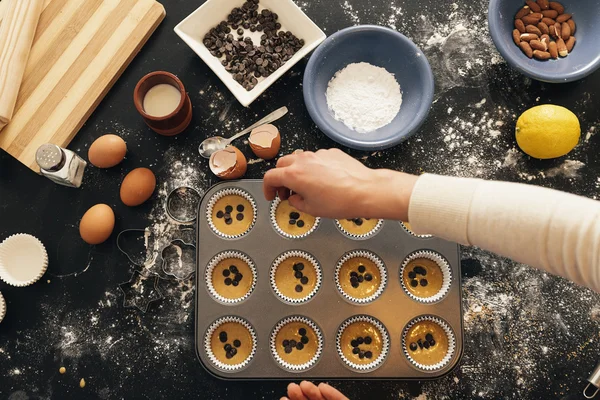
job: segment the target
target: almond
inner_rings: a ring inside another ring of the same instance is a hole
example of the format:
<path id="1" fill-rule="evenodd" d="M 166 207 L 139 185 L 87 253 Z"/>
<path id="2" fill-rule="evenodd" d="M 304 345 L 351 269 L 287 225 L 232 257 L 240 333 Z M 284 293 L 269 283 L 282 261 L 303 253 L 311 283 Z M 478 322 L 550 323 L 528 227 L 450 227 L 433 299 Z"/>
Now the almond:
<path id="1" fill-rule="evenodd" d="M 526 25 L 526 32 L 529 33 L 533 33 L 539 36 L 543 35 L 542 34 L 542 32 L 536 26 L 532 25 L 528 25 L 527 27 Z"/>
<path id="2" fill-rule="evenodd" d="M 533 57 L 534 57 L 539 60 L 549 60 L 551 57 L 550 53 L 544 51 L 536 50 L 534 51 L 533 52 Z"/>
<path id="3" fill-rule="evenodd" d="M 526 33 L 526 28 L 524 22 L 520 19 L 516 19 L 515 22 L 515 28 L 519 30 L 519 32 L 524 33 Z"/>
<path id="4" fill-rule="evenodd" d="M 513 32 L 513 40 L 518 47 L 521 41 L 520 36 L 521 34 L 518 29 L 514 29 Z"/>
<path id="5" fill-rule="evenodd" d="M 558 35 L 556 31 L 556 24 L 549 26 L 549 34 L 552 38 L 557 39 L 558 37 Z"/>
<path id="6" fill-rule="evenodd" d="M 567 22 L 571 30 L 571 35 L 574 35 L 576 31 L 576 25 L 573 19 L 569 19 Z"/>
<path id="7" fill-rule="evenodd" d="M 576 40 L 575 36 L 571 36 L 567 42 L 565 43 L 568 53 L 571 53 L 575 45 L 576 41 Z"/>
<path id="8" fill-rule="evenodd" d="M 562 39 L 566 42 L 570 38 L 571 34 L 571 30 L 569 25 L 567 25 L 569 24 L 565 22 L 563 23 L 562 24 L 561 31 L 561 35 Z"/>
<path id="9" fill-rule="evenodd" d="M 559 56 L 564 57 L 568 56 L 568 50 L 564 41 L 562 38 L 558 38 L 556 42 Z"/>
<path id="10" fill-rule="evenodd" d="M 515 17 L 516 19 L 520 19 L 525 16 L 531 13 L 531 9 L 527 6 L 525 6 L 517 13 Z"/>
<path id="11" fill-rule="evenodd" d="M 526 3 L 533 12 L 538 13 L 541 11 L 541 7 L 533 0 L 526 0 Z"/>
<path id="12" fill-rule="evenodd" d="M 549 45 L 549 53 L 552 55 L 550 56 L 554 59 L 557 59 L 558 57 L 558 51 L 556 42 L 550 42 Z"/>
<path id="13" fill-rule="evenodd" d="M 542 15 L 546 18 L 556 19 L 558 16 L 559 15 L 557 11 L 553 10 L 544 10 L 543 12 L 542 10 Z"/>
<path id="14" fill-rule="evenodd" d="M 565 12 L 565 8 L 564 7 L 561 3 L 557 2 L 549 2 L 549 7 L 553 10 L 557 11 L 559 13 L 557 14 L 562 14 Z"/>
<path id="15" fill-rule="evenodd" d="M 544 43 L 540 41 L 536 40 L 532 40 L 532 41 L 528 42 L 532 49 L 537 50 L 543 51 L 544 52 L 548 50 L 547 45 Z"/>
<path id="16" fill-rule="evenodd" d="M 549 8 L 549 1 L 547 0 L 537 0 L 537 4 L 540 6 L 541 10 L 548 10 Z"/>
<path id="17" fill-rule="evenodd" d="M 562 24 L 557 22 L 555 25 L 556 34 L 556 38 L 555 39 L 562 36 Z"/>
<path id="18" fill-rule="evenodd" d="M 536 25 L 541 21 L 541 17 L 538 17 L 539 14 L 537 14 L 533 13 L 521 18 L 525 25 Z"/>
<path id="19" fill-rule="evenodd" d="M 545 17 L 545 18 L 542 19 L 542 22 L 546 24 L 549 28 L 550 27 L 556 24 L 556 21 L 554 19 Z"/>
<path id="20" fill-rule="evenodd" d="M 545 43 L 547 46 L 550 42 L 550 38 L 548 34 L 545 34 L 541 36 L 541 42 Z"/>
<path id="21" fill-rule="evenodd" d="M 541 33 L 546 35 L 549 34 L 549 29 L 548 25 L 543 22 L 540 22 L 537 27 L 541 32 Z"/>
<path id="22" fill-rule="evenodd" d="M 521 41 L 529 42 L 532 40 L 539 40 L 539 37 L 535 34 L 529 33 L 525 33 L 527 34 L 521 34 L 520 37 Z"/>
<path id="23" fill-rule="evenodd" d="M 526 42 L 522 42 L 518 45 L 528 58 L 532 58 L 533 56 L 533 51 L 529 44 Z"/>
<path id="24" fill-rule="evenodd" d="M 556 18 L 556 22 L 558 23 L 562 23 L 568 21 L 573 16 L 570 14 L 561 14 Z"/>

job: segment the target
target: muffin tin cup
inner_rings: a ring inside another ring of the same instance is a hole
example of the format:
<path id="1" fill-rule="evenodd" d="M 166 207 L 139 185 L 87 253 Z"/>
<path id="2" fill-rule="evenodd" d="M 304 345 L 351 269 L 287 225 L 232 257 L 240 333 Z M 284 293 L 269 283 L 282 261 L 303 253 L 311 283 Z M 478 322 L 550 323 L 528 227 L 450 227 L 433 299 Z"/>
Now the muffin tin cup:
<path id="1" fill-rule="evenodd" d="M 404 222 L 400 222 L 401 225 L 404 230 L 412 236 L 419 238 L 425 239 L 429 238 L 433 238 L 433 236 L 428 234 L 426 234 L 420 235 L 415 233 L 410 229 L 408 228 Z"/>
<path id="2" fill-rule="evenodd" d="M 238 239 L 249 233 L 253 228 L 256 222 L 257 216 L 257 207 L 256 202 L 252 196 L 246 191 L 239 188 L 230 187 L 218 191 L 211 197 L 206 207 L 206 217 L 211 230 L 217 235 L 226 239 Z M 250 227 L 243 233 L 236 235 L 230 235 L 220 232 L 214 224 L 212 217 L 212 212 L 217 201 L 228 195 L 237 195 L 247 200 L 251 204 L 253 211 L 253 218 Z"/>
<path id="3" fill-rule="evenodd" d="M 231 305 L 239 304 L 247 299 L 255 289 L 257 281 L 257 271 L 254 262 L 246 254 L 236 251 L 226 251 L 220 253 L 213 257 L 207 266 L 205 274 L 205 279 L 209 293 L 215 300 L 224 304 Z M 214 287 L 212 279 L 214 268 L 222 261 L 229 258 L 235 258 L 244 261 L 249 267 L 252 273 L 253 282 L 250 288 L 246 294 L 240 298 L 234 299 L 227 298 L 219 294 Z"/>
<path id="4" fill-rule="evenodd" d="M 247 367 L 254 357 L 257 349 L 257 335 L 252 325 L 244 319 L 236 316 L 227 316 L 218 319 L 210 325 L 204 337 L 204 350 L 212 364 L 221 371 L 230 373 L 237 372 Z M 238 364 L 225 364 L 217 359 L 212 350 L 211 342 L 213 333 L 222 325 L 230 322 L 239 323 L 249 330 L 253 343 L 250 355 L 242 362 Z"/>
<path id="5" fill-rule="evenodd" d="M 315 322 L 306 317 L 300 316 L 292 316 L 283 319 L 276 325 L 271 334 L 270 341 L 270 348 L 272 356 L 280 367 L 287 371 L 296 373 L 305 371 L 311 368 L 319 361 L 323 348 L 323 336 L 320 329 Z M 311 360 L 303 364 L 292 364 L 287 362 L 280 357 L 277 351 L 277 343 L 276 341 L 277 335 L 282 328 L 286 325 L 295 322 L 301 322 L 311 327 L 316 334 L 318 342 L 317 351 Z"/>
<path id="6" fill-rule="evenodd" d="M 318 292 L 321 286 L 322 280 L 322 273 L 321 268 L 317 260 L 310 254 L 304 251 L 294 250 L 281 254 L 273 263 L 270 270 L 270 281 L 271 287 L 279 299 L 288 304 L 297 305 L 305 303 L 312 299 Z M 283 262 L 292 257 L 299 257 L 307 260 L 315 268 L 317 282 L 313 290 L 304 297 L 299 299 L 292 298 L 285 295 L 280 291 L 276 284 L 275 278 L 277 269 Z"/>
<path id="7" fill-rule="evenodd" d="M 276 212 L 277 208 L 281 202 L 281 199 L 277 196 L 271 204 L 270 209 L 270 217 L 271 223 L 274 229 L 282 236 L 288 239 L 300 239 L 305 238 L 314 232 L 319 226 L 321 220 L 319 216 L 315 218 L 315 222 L 313 226 L 310 230 L 303 234 L 299 235 L 292 235 L 283 231 L 279 226 L 276 220 Z"/>
<path id="8" fill-rule="evenodd" d="M 349 318 L 342 323 L 338 330 L 336 337 L 336 348 L 338 355 L 346 367 L 356 372 L 365 373 L 371 372 L 379 368 L 385 361 L 388 355 L 390 346 L 390 338 L 386 328 L 380 321 L 372 317 L 365 315 L 358 315 Z M 349 326 L 356 322 L 367 322 L 373 324 L 379 331 L 382 338 L 382 345 L 381 354 L 374 360 L 370 363 L 366 364 L 358 364 L 351 361 L 343 354 L 341 340 L 344 330 Z"/>
<path id="9" fill-rule="evenodd" d="M 385 220 L 379 219 L 377 225 L 373 229 L 366 233 L 361 235 L 357 235 L 349 232 L 342 226 L 338 219 L 336 219 L 335 222 L 338 229 L 345 235 L 350 238 L 354 240 L 362 240 L 370 238 L 376 235 L 380 230 L 383 225 L 384 221 Z"/>
<path id="10" fill-rule="evenodd" d="M 0 295 L 0 321 L 1 323 L 6 314 L 6 303 L 2 294 L 1 292 Z"/>
<path id="11" fill-rule="evenodd" d="M 403 352 L 407 359 L 413 367 L 419 370 L 431 373 L 438 371 L 447 366 L 452 359 L 456 350 L 456 339 L 454 333 L 448 324 L 440 318 L 433 316 L 422 316 L 414 319 L 407 324 L 403 331 L 402 338 L 402 344 Z M 422 364 L 414 360 L 410 355 L 408 351 L 408 347 L 406 341 L 406 335 L 411 328 L 416 324 L 425 321 L 430 321 L 436 323 L 443 329 L 447 336 L 448 342 L 448 351 L 445 357 L 438 363 L 431 365 Z"/>
<path id="12" fill-rule="evenodd" d="M 387 273 L 386 268 L 382 260 L 374 252 L 363 250 L 356 250 L 345 254 L 338 262 L 334 272 L 335 284 L 339 293 L 348 301 L 355 304 L 362 305 L 373 302 L 382 295 L 387 285 Z M 370 296 L 365 298 L 358 298 L 351 296 L 343 290 L 339 278 L 339 272 L 344 264 L 351 259 L 358 257 L 366 258 L 373 262 L 378 268 L 380 276 L 380 285 L 376 292 Z"/>
<path id="13" fill-rule="evenodd" d="M 45 247 L 41 241 L 34 236 L 27 234 L 14 234 L 5 239 L 0 245 L 0 279 L 11 286 L 20 287 L 25 287 L 34 284 L 43 276 L 47 269 L 48 265 L 48 255 Z"/>
<path id="14" fill-rule="evenodd" d="M 404 260 L 400 269 L 399 276 L 401 285 L 404 291 L 409 297 L 415 301 L 426 304 L 430 304 L 435 303 L 443 299 L 448 293 L 452 284 L 453 277 L 452 276 L 452 272 L 449 264 L 443 256 L 436 252 L 428 250 L 421 250 L 409 254 Z M 404 270 L 410 262 L 422 258 L 429 259 L 438 265 L 443 275 L 443 281 L 442 286 L 438 292 L 438 293 L 433 296 L 427 297 L 419 297 L 410 292 L 410 291 L 406 286 L 403 278 Z"/>

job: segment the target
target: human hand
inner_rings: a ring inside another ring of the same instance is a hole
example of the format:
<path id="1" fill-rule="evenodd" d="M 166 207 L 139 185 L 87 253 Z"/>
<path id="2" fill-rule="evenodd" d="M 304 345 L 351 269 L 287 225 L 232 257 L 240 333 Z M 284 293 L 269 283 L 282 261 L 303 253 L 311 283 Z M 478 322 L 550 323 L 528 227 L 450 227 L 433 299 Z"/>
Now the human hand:
<path id="1" fill-rule="evenodd" d="M 288 397 L 282 397 L 281 400 L 349 400 L 346 396 L 334 388 L 327 384 L 321 383 L 317 386 L 310 382 L 306 381 L 302 381 L 299 385 L 295 383 L 289 383 L 287 390 Z"/>
<path id="2" fill-rule="evenodd" d="M 408 221 L 408 206 L 413 187 L 418 177 L 395 171 L 370 169 L 352 157 L 337 149 L 331 149 L 314 152 L 304 152 L 285 156 L 279 159 L 276 168 L 266 172 L 264 179 L 264 193 L 267 200 L 272 201 L 277 194 L 283 199 L 288 199 L 291 205 L 300 211 L 317 217 L 336 218 L 376 218 Z"/>

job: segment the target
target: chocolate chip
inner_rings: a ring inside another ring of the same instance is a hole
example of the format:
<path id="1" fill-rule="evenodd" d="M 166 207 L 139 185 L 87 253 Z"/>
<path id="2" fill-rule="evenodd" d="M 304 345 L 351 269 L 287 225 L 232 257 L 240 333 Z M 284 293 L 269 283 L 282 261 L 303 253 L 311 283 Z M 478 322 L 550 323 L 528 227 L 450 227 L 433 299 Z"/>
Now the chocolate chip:
<path id="1" fill-rule="evenodd" d="M 233 286 L 236 287 L 239 285 L 239 281 L 237 280 L 233 280 L 232 283 Z"/>
<path id="2" fill-rule="evenodd" d="M 241 281 L 243 278 L 243 274 L 239 273 L 237 273 L 236 272 L 235 277 L 234 279 L 238 281 Z"/>
<path id="3" fill-rule="evenodd" d="M 364 343 L 364 339 L 363 337 L 359 337 L 356 339 L 359 345 Z"/>
<path id="4" fill-rule="evenodd" d="M 300 342 L 296 344 L 296 349 L 298 350 L 302 350 L 304 348 L 304 344 Z"/>
<path id="5" fill-rule="evenodd" d="M 428 285 L 428 281 L 425 279 L 421 279 L 420 281 L 420 285 L 424 287 Z"/>
<path id="6" fill-rule="evenodd" d="M 232 348 L 231 344 L 228 343 L 224 345 L 224 349 L 225 351 L 230 352 Z"/>
<path id="7" fill-rule="evenodd" d="M 360 351 L 361 350 L 357 347 L 355 347 L 352 349 L 352 353 L 354 354 L 358 354 Z"/>
<path id="8" fill-rule="evenodd" d="M 222 271 L 222 275 L 225 277 L 229 277 L 230 275 L 230 271 L 227 269 Z"/>
<path id="9" fill-rule="evenodd" d="M 350 274 L 351 277 L 358 277 L 358 273 L 354 271 L 351 271 Z"/>
<path id="10" fill-rule="evenodd" d="M 410 350 L 415 351 L 416 351 L 418 347 L 416 343 L 412 342 L 414 343 L 410 343 L 410 347 L 409 345 Z"/>
<path id="11" fill-rule="evenodd" d="M 309 280 L 308 277 L 304 276 L 300 278 L 301 283 L 304 285 L 308 284 Z"/>
<path id="12" fill-rule="evenodd" d="M 372 281 L 373 278 L 371 274 L 365 274 L 364 276 L 364 280 L 367 281 Z"/>
<path id="13" fill-rule="evenodd" d="M 307 344 L 309 342 L 309 338 L 306 336 L 302 336 L 300 340 L 303 344 Z"/>
<path id="14" fill-rule="evenodd" d="M 233 356 L 235 356 L 237 353 L 237 349 L 235 348 L 230 348 L 232 349 L 228 352 Z"/>
<path id="15" fill-rule="evenodd" d="M 426 341 L 426 342 L 423 343 L 423 347 L 426 349 L 429 349 L 430 345 L 430 343 Z"/>
<path id="16" fill-rule="evenodd" d="M 431 333 L 427 333 L 425 336 L 426 340 L 429 341 L 433 340 L 434 339 L 432 334 Z"/>
<path id="17" fill-rule="evenodd" d="M 290 215 L 290 219 L 294 219 L 296 220 L 300 219 L 300 214 L 297 212 L 291 212 Z M 261 62 L 262 64 L 262 61 Z"/>
<path id="18" fill-rule="evenodd" d="M 231 278 L 226 278 L 224 281 L 225 285 L 229 286 L 232 285 L 233 282 Z"/>
<path id="19" fill-rule="evenodd" d="M 371 359 L 373 357 L 373 353 L 371 351 L 367 351 L 365 352 L 365 356 L 367 359 Z"/>
<path id="20" fill-rule="evenodd" d="M 221 331 L 219 335 L 219 340 L 223 343 L 227 342 L 228 337 L 226 332 L 225 331 Z"/>
<path id="21" fill-rule="evenodd" d="M 292 351 L 292 347 L 285 347 L 284 351 L 285 351 L 286 354 L 290 354 Z"/>
<path id="22" fill-rule="evenodd" d="M 372 338 L 370 336 L 366 336 L 364 339 L 364 343 L 368 345 L 370 345 L 372 342 Z"/>
<path id="23" fill-rule="evenodd" d="M 291 347 L 295 347 L 297 343 L 296 341 L 292 339 L 289 344 Z"/>
<path id="24" fill-rule="evenodd" d="M 299 293 L 303 291 L 303 289 L 302 285 L 296 285 L 295 287 L 295 291 Z"/>
<path id="25" fill-rule="evenodd" d="M 408 276 L 411 279 L 415 279 L 416 277 L 416 272 L 414 272 L 414 269 L 413 271 L 409 271 Z"/>
<path id="26" fill-rule="evenodd" d="M 360 218 L 358 218 L 354 220 L 354 222 L 357 226 L 361 226 L 363 224 L 363 220 Z"/>
<path id="27" fill-rule="evenodd" d="M 219 211 L 216 213 L 216 217 L 220 219 L 223 218 L 224 214 L 223 211 Z"/>
<path id="28" fill-rule="evenodd" d="M 233 211 L 233 207 L 229 205 L 228 204 L 225 208 L 225 212 L 229 214 Z"/>
<path id="29" fill-rule="evenodd" d="M 420 266 L 414 266 L 416 267 L 412 270 L 417 274 L 419 274 L 425 276 L 427 275 L 427 271 L 424 267 Z"/>
<path id="30" fill-rule="evenodd" d="M 350 279 L 351 284 L 358 283 L 358 277 L 354 276 L 353 275 Z"/>
<path id="31" fill-rule="evenodd" d="M 285 339 L 284 339 L 282 343 L 283 347 L 288 347 L 289 345 L 289 340 Z"/>
<path id="32" fill-rule="evenodd" d="M 304 268 L 305 267 L 303 263 L 300 262 L 300 263 L 295 264 L 297 272 L 298 271 L 302 271 Z"/>
<path id="33" fill-rule="evenodd" d="M 421 339 L 420 338 L 417 342 L 418 346 L 422 349 L 423 349 L 423 343 Z"/>
<path id="34" fill-rule="evenodd" d="M 357 279 L 359 283 L 362 283 L 364 281 L 364 277 L 361 275 L 359 275 Z"/>
<path id="35" fill-rule="evenodd" d="M 237 348 L 239 348 L 241 345 L 241 341 L 237 339 L 233 341 L 233 345 Z"/>
<path id="36" fill-rule="evenodd" d="M 351 285 L 353 288 L 357 288 L 359 287 L 359 283 L 357 282 L 352 282 Z"/>
<path id="37" fill-rule="evenodd" d="M 236 216 L 236 220 L 238 221 L 242 221 L 244 218 L 244 214 L 240 213 L 239 212 Z"/>
<path id="38" fill-rule="evenodd" d="M 359 265 L 358 268 L 358 272 L 360 273 L 364 273 L 366 270 L 365 266 L 361 265 Z"/>
<path id="39" fill-rule="evenodd" d="M 359 354 L 359 359 L 364 359 L 365 357 L 365 353 L 362 351 L 360 351 Z"/>
<path id="40" fill-rule="evenodd" d="M 411 280 L 410 283 L 411 287 L 417 287 L 419 283 L 417 280 Z"/>
<path id="41" fill-rule="evenodd" d="M 432 339 L 432 340 L 429 341 L 429 345 L 432 347 L 435 346 L 436 342 L 436 341 Z"/>
<path id="42" fill-rule="evenodd" d="M 303 277 L 303 273 L 300 271 L 296 271 L 294 274 L 295 278 L 297 279 L 301 279 Z"/>
<path id="43" fill-rule="evenodd" d="M 236 209 L 237 211 L 241 213 L 242 211 L 243 213 L 245 209 L 244 205 L 241 204 L 237 206 Z"/>
<path id="44" fill-rule="evenodd" d="M 229 268 L 230 272 L 234 274 L 236 274 L 240 271 L 238 269 L 235 265 L 231 265 Z"/>
<path id="45" fill-rule="evenodd" d="M 357 346 L 358 348 L 359 344 L 357 340 L 356 339 L 351 341 L 351 346 L 356 348 Z"/>
<path id="46" fill-rule="evenodd" d="M 238 35 L 243 35 L 244 31 L 242 28 L 239 28 L 237 31 Z"/>
<path id="47" fill-rule="evenodd" d="M 301 336 L 305 336 L 307 332 L 305 328 L 301 328 L 298 330 L 298 334 Z"/>
<path id="48" fill-rule="evenodd" d="M 292 225 L 296 225 L 297 221 L 293 219 L 291 219 L 290 221 L 289 219 L 289 224 Z"/>
<path id="49" fill-rule="evenodd" d="M 231 218 L 227 218 L 226 217 L 225 222 L 227 225 L 231 225 L 233 221 L 232 220 Z"/>
<path id="50" fill-rule="evenodd" d="M 226 358 L 229 359 L 233 358 L 234 355 L 228 352 L 226 354 Z"/>
<path id="51" fill-rule="evenodd" d="M 297 221 L 297 226 L 300 228 L 304 227 L 305 224 L 304 221 L 300 220 Z"/>

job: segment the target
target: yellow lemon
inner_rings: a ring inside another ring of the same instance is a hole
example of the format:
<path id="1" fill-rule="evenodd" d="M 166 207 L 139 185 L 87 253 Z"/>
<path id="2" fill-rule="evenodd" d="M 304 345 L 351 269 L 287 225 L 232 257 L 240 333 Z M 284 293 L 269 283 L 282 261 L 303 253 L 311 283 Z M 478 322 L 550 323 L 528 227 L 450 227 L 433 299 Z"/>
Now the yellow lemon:
<path id="1" fill-rule="evenodd" d="M 549 159 L 563 156 L 570 152 L 578 144 L 581 134 L 581 130 L 579 121 L 576 115 L 569 110 L 563 107 L 552 105 L 541 105 L 532 108 L 524 112 L 519 118 L 516 125 L 516 139 L 519 146 L 525 153 L 535 158 L 542 159 Z"/>

